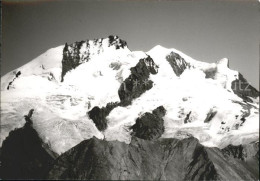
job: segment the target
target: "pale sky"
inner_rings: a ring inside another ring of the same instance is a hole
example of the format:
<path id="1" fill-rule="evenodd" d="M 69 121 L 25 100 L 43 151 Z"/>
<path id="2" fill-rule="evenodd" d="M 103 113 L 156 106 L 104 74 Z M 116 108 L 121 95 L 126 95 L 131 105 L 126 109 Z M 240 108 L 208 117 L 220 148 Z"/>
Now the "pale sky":
<path id="1" fill-rule="evenodd" d="M 167 48 L 175 48 L 198 60 L 209 62 L 215 62 L 221 58 L 226 57 L 230 59 L 230 68 L 241 72 L 248 81 L 259 90 L 259 45 L 260 3 L 256 0 L 249 0 L 215 1 L 211 0 L 191 1 L 187 0 L 183 1 L 175 1 L 165 0 L 157 1 L 117 0 L 111 1 L 107 0 L 101 1 L 37 1 L 21 1 L 9 0 L 2 3 L 2 47 L 1 76 L 14 69 L 18 68 L 51 48 L 64 44 L 82 40 L 106 37 L 110 35 L 118 35 L 121 39 L 126 40 L 128 45 L 131 50 L 140 50 L 147 51 L 159 44 Z"/>

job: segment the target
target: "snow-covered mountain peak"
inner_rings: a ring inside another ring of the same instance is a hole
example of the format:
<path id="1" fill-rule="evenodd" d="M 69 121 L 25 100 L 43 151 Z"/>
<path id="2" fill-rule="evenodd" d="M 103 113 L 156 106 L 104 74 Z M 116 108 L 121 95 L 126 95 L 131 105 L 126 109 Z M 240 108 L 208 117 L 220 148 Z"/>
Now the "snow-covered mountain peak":
<path id="1" fill-rule="evenodd" d="M 58 47 L 49 49 L 49 50 L 34 59 L 21 67 L 14 70 L 1 77 L 1 91 L 7 90 L 11 90 L 15 88 L 29 87 L 28 88 L 41 84 L 39 81 L 38 84 L 34 84 L 34 80 L 36 80 L 31 77 L 36 77 L 37 75 L 37 79 L 42 78 L 41 80 L 45 82 L 49 80 L 51 80 L 60 81 L 62 64 L 61 62 L 62 58 L 63 57 L 62 52 L 64 48 L 64 45 Z M 19 79 L 20 79 L 21 77 L 22 81 L 15 81 Z M 19 82 L 23 82 L 20 85 Z"/>
<path id="2" fill-rule="evenodd" d="M 163 46 L 158 44 L 159 45 L 154 46 L 151 50 L 148 51 L 151 52 L 155 52 L 166 51 L 169 49 Z"/>
<path id="3" fill-rule="evenodd" d="M 208 63 L 196 60 L 173 48 L 169 49 L 158 45 L 147 52 L 129 50 L 125 41 L 116 36 L 109 36 L 108 38 L 82 41 L 63 45 L 49 50 L 25 65 L 10 72 L 1 78 L 1 142 L 11 130 L 20 127 L 24 124 L 24 117 L 30 109 L 35 109 L 32 116 L 33 126 L 45 143 L 49 145 L 54 152 L 60 154 L 74 146 L 83 140 L 94 136 L 111 140 L 117 140 L 129 143 L 133 132 L 130 128 L 134 125 L 137 119 L 149 116 L 158 119 L 157 113 L 152 115 L 159 108 L 166 111 L 161 118 L 163 130 L 157 131 L 164 134 L 155 137 L 174 137 L 179 138 L 186 135 L 193 135 L 204 145 L 222 147 L 230 143 L 238 144 L 258 139 L 259 117 L 258 107 L 259 107 L 258 91 L 251 86 L 238 71 L 231 70 L 228 66 L 228 59 L 225 58 L 215 63 Z"/>
<path id="4" fill-rule="evenodd" d="M 222 58 L 222 59 L 217 61 L 217 65 L 219 66 L 223 66 L 224 67 L 229 68 L 229 59 L 227 58 Z"/>

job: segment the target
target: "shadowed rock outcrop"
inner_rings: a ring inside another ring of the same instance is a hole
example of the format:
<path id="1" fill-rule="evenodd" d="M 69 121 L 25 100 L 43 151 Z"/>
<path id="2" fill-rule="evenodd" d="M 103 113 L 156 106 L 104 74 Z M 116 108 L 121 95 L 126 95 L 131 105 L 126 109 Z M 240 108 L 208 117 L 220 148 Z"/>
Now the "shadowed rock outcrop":
<path id="1" fill-rule="evenodd" d="M 215 76 L 217 72 L 217 67 L 212 67 L 214 68 L 210 68 L 202 71 L 205 73 L 205 78 L 208 78 L 215 79 Z"/>
<path id="2" fill-rule="evenodd" d="M 154 140 L 160 138 L 161 136 L 164 132 L 164 121 L 161 117 L 165 116 L 166 111 L 163 106 L 161 106 L 157 108 L 151 113 L 146 113 L 137 119 L 135 124 L 129 128 L 133 130 L 132 135 L 142 139 L 149 140 Z"/>
<path id="3" fill-rule="evenodd" d="M 204 121 L 204 123 L 209 123 L 214 117 L 217 113 L 217 111 L 213 109 L 209 109 L 211 110 L 207 113 L 207 116 Z"/>
<path id="4" fill-rule="evenodd" d="M 10 81 L 7 87 L 7 91 L 8 90 L 10 89 L 10 85 L 11 87 L 12 85 L 15 80 L 16 79 L 21 75 L 21 71 L 17 71 L 19 72 L 15 73 L 14 72 L 15 76 L 12 81 Z"/>
<path id="5" fill-rule="evenodd" d="M 122 106 L 126 106 L 130 104 L 133 99 L 137 98 L 146 91 L 151 89 L 153 85 L 153 83 L 149 78 L 150 74 L 157 74 L 158 68 L 158 67 L 150 56 L 146 57 L 148 58 L 140 59 L 139 62 L 135 65 L 137 66 L 130 68 L 131 73 L 128 78 L 126 78 L 119 88 L 118 92 L 119 98 L 120 96 L 121 104 Z"/>
<path id="6" fill-rule="evenodd" d="M 95 106 L 92 110 L 88 112 L 89 117 L 92 119 L 98 129 L 98 130 L 102 131 L 106 129 L 107 127 L 107 120 L 106 118 L 113 109 L 118 106 L 118 103 L 109 103 L 105 106 L 107 107 L 98 108 L 100 107 Z"/>
<path id="7" fill-rule="evenodd" d="M 166 56 L 166 60 L 168 61 L 176 75 L 179 76 L 183 73 L 186 68 L 190 67 L 190 65 L 178 54 L 174 52 L 171 52 L 170 54 Z"/>
<path id="8" fill-rule="evenodd" d="M 189 122 L 190 122 L 190 116 L 192 112 L 190 111 L 186 116 L 184 120 L 184 122 L 185 124 Z"/>

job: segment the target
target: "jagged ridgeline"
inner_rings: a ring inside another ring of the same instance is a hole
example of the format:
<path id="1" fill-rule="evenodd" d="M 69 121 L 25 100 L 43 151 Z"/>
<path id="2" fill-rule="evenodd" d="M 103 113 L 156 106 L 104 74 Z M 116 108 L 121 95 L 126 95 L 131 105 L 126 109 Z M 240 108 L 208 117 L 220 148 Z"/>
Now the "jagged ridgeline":
<path id="1" fill-rule="evenodd" d="M 109 36 L 108 38 L 80 41 L 63 45 L 49 50 L 25 65 L 1 77 L 1 86 L 0 179 L 51 179 L 94 180 L 217 180 L 259 180 L 259 92 L 237 71 L 230 69 L 228 59 L 224 58 L 214 63 L 207 63 L 196 60 L 173 48 L 168 49 L 158 45 L 147 52 L 129 50 L 125 41 L 116 36 Z"/>

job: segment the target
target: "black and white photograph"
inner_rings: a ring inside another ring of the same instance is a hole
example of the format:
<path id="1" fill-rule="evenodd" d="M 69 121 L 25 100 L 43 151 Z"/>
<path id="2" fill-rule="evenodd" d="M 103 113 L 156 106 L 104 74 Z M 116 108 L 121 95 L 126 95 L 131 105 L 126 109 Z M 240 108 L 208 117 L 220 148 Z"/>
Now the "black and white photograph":
<path id="1" fill-rule="evenodd" d="M 0 180 L 160 180 L 185 181 L 259 181 L 259 82 L 260 38 L 260 0 L 1 0 L 1 44 L 0 149 Z"/>

